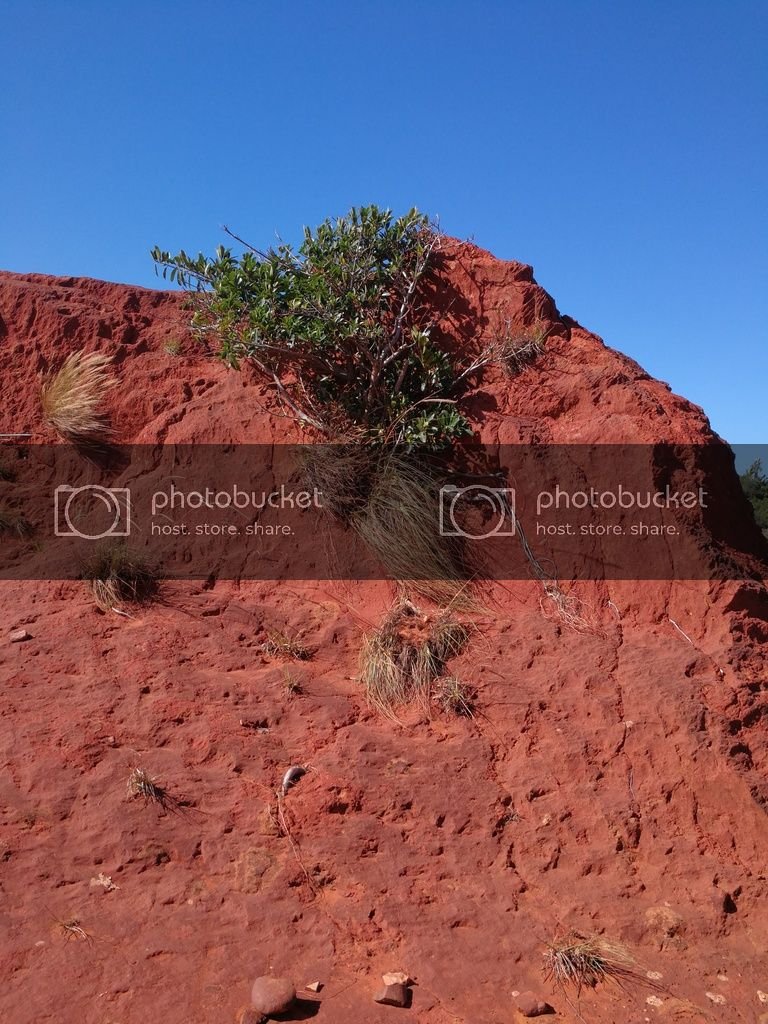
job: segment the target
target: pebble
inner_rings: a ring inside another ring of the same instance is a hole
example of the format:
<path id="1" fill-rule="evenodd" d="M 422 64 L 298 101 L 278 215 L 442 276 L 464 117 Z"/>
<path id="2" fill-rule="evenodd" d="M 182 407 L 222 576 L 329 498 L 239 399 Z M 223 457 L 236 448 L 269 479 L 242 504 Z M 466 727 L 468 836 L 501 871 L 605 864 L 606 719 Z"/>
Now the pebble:
<path id="1" fill-rule="evenodd" d="M 282 784 L 282 791 L 283 795 L 287 794 L 288 790 L 302 777 L 307 773 L 307 769 L 302 765 L 295 764 L 288 768 L 283 777 Z"/>
<path id="2" fill-rule="evenodd" d="M 399 983 L 386 985 L 374 998 L 375 1002 L 386 1005 L 403 1008 L 408 1006 L 409 1002 L 409 991 L 406 985 Z"/>
<path id="3" fill-rule="evenodd" d="M 25 629 L 21 628 L 11 631 L 9 638 L 11 643 L 25 642 L 32 639 L 32 635 Z"/>
<path id="4" fill-rule="evenodd" d="M 389 972 L 382 975 L 382 981 L 385 986 L 398 984 L 407 986 L 412 983 L 412 979 L 405 973 L 401 971 L 396 971 L 394 972 Z"/>
<path id="5" fill-rule="evenodd" d="M 530 991 L 525 991 L 520 994 L 516 1000 L 517 1007 L 524 1017 L 529 1018 L 550 1014 L 555 1012 L 552 1006 Z"/>
<path id="6" fill-rule="evenodd" d="M 293 1005 L 296 999 L 296 992 L 293 983 L 285 978 L 269 976 L 261 976 L 254 981 L 251 994 L 251 1001 L 254 1009 L 267 1016 L 271 1016 L 287 1012 Z"/>
<path id="7" fill-rule="evenodd" d="M 246 1007 L 239 1011 L 236 1018 L 236 1024 L 265 1024 L 267 1018 L 260 1012 L 251 1007 Z"/>

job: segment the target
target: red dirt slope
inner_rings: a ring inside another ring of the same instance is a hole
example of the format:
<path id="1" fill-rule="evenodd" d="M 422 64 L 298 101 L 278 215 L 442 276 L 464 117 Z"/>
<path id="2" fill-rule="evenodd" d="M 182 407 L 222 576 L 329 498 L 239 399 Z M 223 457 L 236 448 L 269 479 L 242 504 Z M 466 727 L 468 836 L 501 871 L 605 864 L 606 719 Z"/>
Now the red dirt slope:
<path id="1" fill-rule="evenodd" d="M 575 633 L 555 616 L 534 581 L 494 585 L 470 646 L 450 670 L 478 688 L 475 718 L 411 716 L 394 725 L 368 710 L 355 677 L 361 635 L 381 618 L 393 595 L 385 583 L 167 583 L 162 601 L 127 618 L 98 613 L 80 583 L 1 583 L 0 698 L 2 711 L 0 875 L 0 1011 L 15 1024 L 232 1023 L 257 975 L 273 972 L 325 986 L 291 1017 L 343 1024 L 507 1024 L 521 1020 L 514 995 L 529 989 L 552 1004 L 563 1022 L 756 1022 L 768 1014 L 766 946 L 768 595 L 760 583 L 593 583 L 574 588 L 592 629 Z M 78 348 L 112 353 L 122 383 L 108 398 L 119 440 L 142 442 L 288 441 L 301 436 L 247 372 L 230 372 L 189 339 L 182 296 L 95 281 L 1 274 L 0 279 L 0 431 L 32 431 L 38 440 L 53 440 L 40 420 L 38 375 Z M 484 441 L 705 442 L 713 436 L 702 412 L 565 317 L 522 264 L 504 263 L 471 245 L 446 242 L 443 288 L 434 296 L 444 330 L 468 345 L 490 338 L 502 320 L 546 319 L 554 328 L 542 357 L 513 382 L 488 379 L 464 403 Z M 543 981 L 541 963 L 546 940 L 570 927 L 626 942 L 655 984 L 564 994 Z M 297 667 L 302 693 L 287 692 L 282 665 L 260 650 L 269 629 L 297 630 L 317 654 Z M 140 764 L 186 805 L 166 812 L 125 797 L 128 774 Z M 414 979 L 412 1007 L 398 1010 L 371 1001 L 386 970 L 404 970 Z M 277 822 L 276 787 L 293 762 L 313 769 L 284 798 L 285 838 Z M 10 644 L 9 633 L 21 627 L 32 639 Z"/>

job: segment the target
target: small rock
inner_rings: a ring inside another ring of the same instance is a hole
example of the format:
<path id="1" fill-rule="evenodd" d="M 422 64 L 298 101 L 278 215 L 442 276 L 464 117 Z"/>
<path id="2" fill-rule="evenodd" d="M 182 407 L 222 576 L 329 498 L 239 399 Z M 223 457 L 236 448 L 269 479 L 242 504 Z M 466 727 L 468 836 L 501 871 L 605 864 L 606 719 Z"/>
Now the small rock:
<path id="1" fill-rule="evenodd" d="M 396 971 L 394 972 L 389 972 L 382 975 L 382 981 L 385 986 L 398 984 L 407 986 L 412 983 L 412 979 L 405 973 L 401 971 Z"/>
<path id="2" fill-rule="evenodd" d="M 236 1024 L 265 1024 L 267 1018 L 260 1012 L 251 1007 L 244 1007 L 239 1010 L 236 1017 Z"/>
<path id="3" fill-rule="evenodd" d="M 321 991 L 323 987 L 323 982 L 316 981 L 308 984 L 304 987 L 308 990 L 317 993 Z"/>
<path id="4" fill-rule="evenodd" d="M 725 1004 L 726 1000 L 724 996 L 720 994 L 707 991 L 705 994 L 706 998 L 710 999 L 714 1003 L 720 1005 Z"/>
<path id="5" fill-rule="evenodd" d="M 93 887 L 101 886 L 108 892 L 114 891 L 120 888 L 112 881 L 111 877 L 107 876 L 102 873 L 98 874 L 100 875 L 90 878 L 90 886 Z"/>
<path id="6" fill-rule="evenodd" d="M 517 1007 L 524 1017 L 530 1018 L 554 1013 L 553 1007 L 530 991 L 525 991 L 518 996 L 516 1000 Z"/>
<path id="7" fill-rule="evenodd" d="M 409 1002 L 410 994 L 407 986 L 401 983 L 386 984 L 384 988 L 374 997 L 374 1001 L 378 1003 L 391 1006 L 404 1008 L 408 1006 Z"/>
<path id="8" fill-rule="evenodd" d="M 32 639 L 32 635 L 25 629 L 21 628 L 11 631 L 9 638 L 11 643 L 25 642 Z"/>
<path id="9" fill-rule="evenodd" d="M 307 773 L 307 769 L 302 765 L 294 764 L 287 769 L 283 777 L 281 786 L 283 795 L 287 793 L 295 783 Z"/>
<path id="10" fill-rule="evenodd" d="M 252 1007 L 267 1017 L 287 1012 L 292 1006 L 296 999 L 296 992 L 293 983 L 285 978 L 269 976 L 261 976 L 254 981 L 251 994 Z"/>

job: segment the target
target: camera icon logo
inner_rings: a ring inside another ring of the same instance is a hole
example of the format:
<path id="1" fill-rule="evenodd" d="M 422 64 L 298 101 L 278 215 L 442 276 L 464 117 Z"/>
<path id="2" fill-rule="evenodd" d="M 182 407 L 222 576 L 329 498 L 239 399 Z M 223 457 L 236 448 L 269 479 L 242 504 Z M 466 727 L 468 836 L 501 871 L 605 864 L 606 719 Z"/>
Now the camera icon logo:
<path id="1" fill-rule="evenodd" d="M 126 488 L 112 488 L 90 484 L 77 487 L 62 485 L 56 488 L 54 494 L 54 528 L 56 536 L 98 540 L 110 537 L 126 537 L 130 535 L 131 523 L 130 489 Z"/>
<path id="2" fill-rule="evenodd" d="M 443 486 L 440 491 L 439 522 L 439 531 L 442 536 L 462 537 L 477 540 L 493 537 L 514 536 L 516 531 L 515 492 L 514 488 L 497 488 L 476 484 L 463 487 L 449 485 Z"/>

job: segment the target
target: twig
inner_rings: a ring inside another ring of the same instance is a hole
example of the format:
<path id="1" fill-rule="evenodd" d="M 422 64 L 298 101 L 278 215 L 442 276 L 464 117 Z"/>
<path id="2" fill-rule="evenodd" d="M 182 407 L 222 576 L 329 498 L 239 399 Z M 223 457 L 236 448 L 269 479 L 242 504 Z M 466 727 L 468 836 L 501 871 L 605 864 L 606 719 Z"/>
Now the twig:
<path id="1" fill-rule="evenodd" d="M 282 830 L 289 842 L 294 856 L 302 871 L 310 888 L 316 897 L 318 894 L 318 890 L 303 861 L 297 844 L 293 838 L 285 817 L 283 805 L 283 797 L 281 791 L 276 789 L 276 794 L 278 806 L 278 814 L 279 824 Z"/>
<path id="2" fill-rule="evenodd" d="M 669 617 L 668 616 L 668 620 L 671 624 L 683 637 L 692 647 L 696 647 L 691 639 L 681 628 L 674 620 Z"/>

